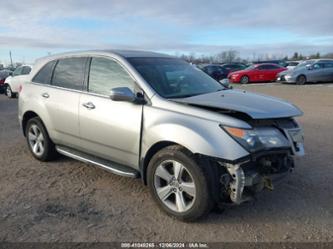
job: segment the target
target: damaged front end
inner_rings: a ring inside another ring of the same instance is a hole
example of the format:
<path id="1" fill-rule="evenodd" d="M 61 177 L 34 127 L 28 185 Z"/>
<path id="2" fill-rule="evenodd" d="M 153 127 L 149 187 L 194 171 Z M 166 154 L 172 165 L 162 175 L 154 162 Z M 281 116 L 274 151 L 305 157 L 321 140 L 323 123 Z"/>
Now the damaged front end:
<path id="1" fill-rule="evenodd" d="M 272 148 L 263 148 L 256 151 L 252 151 L 249 157 L 232 162 L 228 162 L 221 160 L 217 162 L 222 170 L 219 176 L 220 188 L 220 198 L 223 202 L 227 202 L 237 204 L 253 199 L 254 195 L 264 189 L 274 190 L 273 189 L 274 184 L 278 182 L 294 170 L 294 161 L 293 156 L 300 156 L 304 155 L 303 142 L 303 134 L 301 130 L 293 119 L 283 120 L 267 120 L 258 122 L 252 124 L 255 129 L 259 129 L 262 127 L 272 127 L 281 133 L 288 144 L 287 146 Z M 275 144 L 279 141 L 272 140 Z"/>
<path id="2" fill-rule="evenodd" d="M 282 179 L 294 170 L 294 162 L 292 156 L 287 152 L 278 152 L 276 153 L 267 154 L 257 158 L 253 161 L 248 161 L 235 164 L 219 162 L 219 164 L 226 169 L 225 173 L 220 176 L 221 190 L 221 198 L 225 201 L 237 204 L 253 199 L 256 193 L 260 192 L 266 188 L 272 191 L 275 183 Z"/>

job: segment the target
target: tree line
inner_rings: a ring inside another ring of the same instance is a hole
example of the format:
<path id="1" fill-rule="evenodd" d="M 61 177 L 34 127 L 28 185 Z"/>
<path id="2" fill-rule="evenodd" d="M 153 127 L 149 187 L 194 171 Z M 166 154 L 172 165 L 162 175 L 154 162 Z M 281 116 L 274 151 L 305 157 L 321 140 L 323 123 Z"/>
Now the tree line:
<path id="1" fill-rule="evenodd" d="M 301 60 L 312 59 L 329 58 L 333 58 L 333 53 L 329 53 L 324 55 L 322 55 L 318 52 L 314 54 L 311 54 L 307 56 L 302 55 L 302 54 L 295 51 L 291 57 L 287 56 L 283 57 L 284 56 L 273 56 L 263 55 L 257 56 L 253 55 L 252 61 L 250 58 L 244 59 L 240 57 L 240 53 L 236 50 L 226 50 L 228 51 L 223 51 L 216 54 L 211 55 L 207 55 L 203 54 L 199 55 L 193 52 L 189 54 L 176 54 L 176 56 L 190 63 L 197 64 L 215 64 L 230 63 L 237 62 L 248 63 L 253 61 L 274 60 Z"/>

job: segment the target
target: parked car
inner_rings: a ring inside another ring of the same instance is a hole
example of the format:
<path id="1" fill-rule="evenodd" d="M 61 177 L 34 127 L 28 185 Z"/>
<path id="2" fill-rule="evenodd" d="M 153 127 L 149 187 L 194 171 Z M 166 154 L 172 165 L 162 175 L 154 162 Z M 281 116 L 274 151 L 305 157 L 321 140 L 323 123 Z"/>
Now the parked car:
<path id="1" fill-rule="evenodd" d="M 19 91 L 20 86 L 24 81 L 25 80 L 27 75 L 31 72 L 32 66 L 28 65 L 24 65 L 17 67 L 11 76 L 7 77 L 4 83 L 5 92 L 6 94 L 9 98 L 13 98 L 16 97 Z"/>
<path id="2" fill-rule="evenodd" d="M 271 189 L 274 180 L 288 174 L 294 167 L 293 157 L 304 155 L 302 130 L 293 118 L 302 115 L 301 111 L 291 103 L 272 97 L 226 88 L 203 72 L 197 69 L 180 59 L 157 53 L 138 51 L 90 51 L 69 53 L 42 58 L 36 62 L 27 82 L 21 89 L 19 101 L 19 120 L 30 151 L 35 158 L 41 161 L 48 161 L 56 158 L 58 153 L 95 165 L 119 175 L 130 177 L 139 177 L 149 186 L 152 196 L 156 202 L 165 212 L 182 220 L 194 220 L 208 213 L 216 203 L 230 203 L 239 204 L 252 198 L 253 194 L 260 191 L 266 187 Z"/>
<path id="3" fill-rule="evenodd" d="M 228 77 L 229 81 L 233 83 L 238 83 L 245 84 L 253 82 L 266 82 L 275 81 L 277 77 L 277 74 L 283 71 L 287 70 L 287 69 L 276 64 L 271 64 L 267 63 L 265 64 L 255 64 L 243 70 L 230 73 Z"/>
<path id="4" fill-rule="evenodd" d="M 229 63 L 227 64 L 222 64 L 221 67 L 226 69 L 231 72 L 242 70 L 243 70 L 248 67 L 245 64 L 241 63 Z"/>
<path id="5" fill-rule="evenodd" d="M 298 65 L 303 62 L 301 61 L 287 61 L 286 64 L 287 62 L 286 68 L 289 70 L 293 69 Z"/>
<path id="6" fill-rule="evenodd" d="M 317 60 L 312 60 L 305 63 L 301 66 L 297 67 L 293 70 L 289 71 L 284 75 L 279 75 L 277 80 L 287 83 L 295 83 L 299 85 L 302 85 L 308 82 L 314 82 L 312 83 L 321 82 L 333 82 L 333 60 L 325 59 L 319 59 Z"/>
<path id="7" fill-rule="evenodd" d="M 0 70 L 0 93 L 4 93 L 5 91 L 5 82 L 6 78 L 10 76 L 13 72 L 12 71 L 7 69 L 2 69 L 4 70 Z"/>
<path id="8" fill-rule="evenodd" d="M 294 70 L 304 68 L 308 65 L 312 64 L 315 61 L 313 60 L 305 60 L 307 61 L 303 61 L 296 66 L 292 69 L 289 69 L 285 71 L 280 72 L 277 76 L 277 80 L 275 81 L 280 82 L 284 82 L 285 80 L 285 75 L 289 74 L 290 73 Z"/>
<path id="9" fill-rule="evenodd" d="M 261 60 L 263 61 L 257 60 L 259 61 L 254 61 L 253 64 L 264 64 L 268 63 L 273 64 L 277 64 L 281 66 L 282 67 L 286 67 L 288 65 L 286 61 L 284 60 Z"/>
<path id="10" fill-rule="evenodd" d="M 204 71 L 206 73 L 213 78 L 218 81 L 220 81 L 227 78 L 230 71 L 219 65 L 213 64 L 210 64 L 202 66 L 199 68 Z"/>

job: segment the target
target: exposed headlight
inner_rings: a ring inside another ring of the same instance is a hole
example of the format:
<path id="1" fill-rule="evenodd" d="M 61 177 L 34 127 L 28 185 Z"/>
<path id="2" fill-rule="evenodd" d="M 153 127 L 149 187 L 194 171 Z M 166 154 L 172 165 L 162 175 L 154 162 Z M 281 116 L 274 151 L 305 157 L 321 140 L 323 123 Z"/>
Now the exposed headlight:
<path id="1" fill-rule="evenodd" d="M 250 152 L 253 152 L 265 149 L 276 148 L 286 147 L 290 147 L 290 144 L 286 137 L 278 130 L 274 128 L 270 127 L 260 127 L 252 129 L 242 129 L 231 127 L 223 126 L 222 128 L 229 134 L 238 142 Z"/>

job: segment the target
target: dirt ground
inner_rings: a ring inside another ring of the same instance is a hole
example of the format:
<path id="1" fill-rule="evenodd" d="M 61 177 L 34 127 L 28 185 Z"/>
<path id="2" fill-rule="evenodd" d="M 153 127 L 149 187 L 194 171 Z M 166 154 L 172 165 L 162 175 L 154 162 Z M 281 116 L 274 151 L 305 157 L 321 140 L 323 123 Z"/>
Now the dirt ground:
<path id="1" fill-rule="evenodd" d="M 212 213 L 206 218 L 196 223 L 184 223 L 171 218 L 158 209 L 149 194 L 148 189 L 140 181 L 114 175 L 97 168 L 63 157 L 53 163 L 41 163 L 34 159 L 29 152 L 17 120 L 17 99 L 8 100 L 4 95 L 0 95 L 0 241 L 41 241 L 45 242 L 58 241 L 202 241 L 210 242 L 217 241 L 333 241 L 333 101 L 333 84 L 299 86 L 272 84 L 263 85 L 241 86 L 243 89 L 281 97 L 294 103 L 304 111 L 304 116 L 298 119 L 305 131 L 305 140 L 306 156 L 297 160 L 295 172 L 283 183 L 272 192 L 267 191 L 258 196 L 257 201 L 226 209 L 223 213 Z"/>

